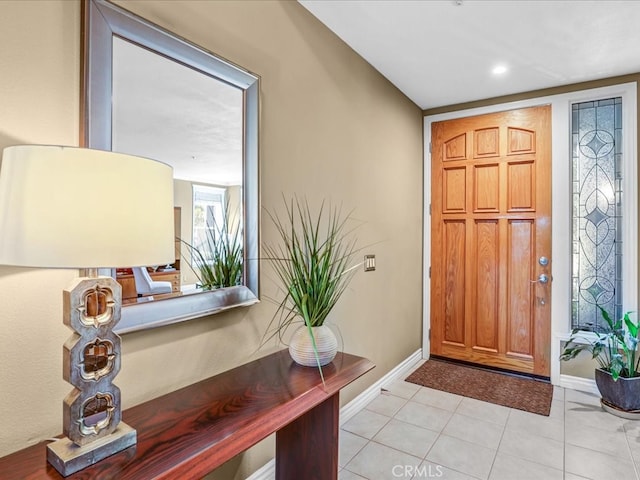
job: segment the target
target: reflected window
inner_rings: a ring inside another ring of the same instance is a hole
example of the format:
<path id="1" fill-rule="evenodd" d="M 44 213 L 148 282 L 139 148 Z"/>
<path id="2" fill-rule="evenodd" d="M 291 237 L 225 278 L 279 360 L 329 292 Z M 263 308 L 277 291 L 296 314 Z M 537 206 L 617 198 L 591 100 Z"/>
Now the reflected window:
<path id="1" fill-rule="evenodd" d="M 217 226 L 223 225 L 225 208 L 224 202 L 225 196 L 225 189 L 222 188 L 193 184 L 193 244 L 195 248 L 202 252 L 207 251 L 208 238 L 217 238 L 219 228 Z M 192 259 L 192 264 L 196 266 L 195 259 Z"/>

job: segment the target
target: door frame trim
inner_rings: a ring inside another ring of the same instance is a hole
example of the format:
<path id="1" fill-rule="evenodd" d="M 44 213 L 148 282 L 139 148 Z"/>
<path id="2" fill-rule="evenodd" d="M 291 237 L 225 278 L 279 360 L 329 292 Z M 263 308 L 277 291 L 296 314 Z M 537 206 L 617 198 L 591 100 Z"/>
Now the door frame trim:
<path id="1" fill-rule="evenodd" d="M 636 237 L 638 229 L 637 154 L 637 82 L 621 84 L 548 96 L 445 113 L 424 117 L 424 160 L 423 251 L 423 334 L 422 351 L 425 359 L 429 357 L 430 347 L 429 335 L 430 329 L 430 282 L 429 273 L 431 254 L 431 219 L 429 211 L 431 200 L 431 126 L 433 122 L 543 105 L 551 105 L 552 111 L 552 273 L 551 341 L 550 352 L 551 381 L 555 386 L 560 384 L 560 342 L 568 338 L 570 332 L 571 290 L 570 274 L 571 270 L 571 242 L 566 241 L 571 235 L 571 194 L 570 187 L 571 164 L 569 155 L 571 142 L 569 128 L 572 103 L 618 96 L 623 97 L 623 152 L 629 152 L 624 157 L 625 175 L 623 181 L 623 211 L 632 213 L 624 222 L 629 228 L 623 231 L 623 257 L 634 261 L 625 261 L 625 269 L 623 273 L 623 293 L 624 311 L 638 311 L 637 291 L 638 279 L 638 257 Z"/>

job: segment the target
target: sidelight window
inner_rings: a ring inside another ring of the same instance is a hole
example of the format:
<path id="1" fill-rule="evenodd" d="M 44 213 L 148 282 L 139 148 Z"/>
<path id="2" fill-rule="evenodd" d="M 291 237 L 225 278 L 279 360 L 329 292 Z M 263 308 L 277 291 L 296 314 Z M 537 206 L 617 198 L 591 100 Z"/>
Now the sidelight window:
<path id="1" fill-rule="evenodd" d="M 622 292 L 622 231 L 623 227 L 622 190 L 623 171 L 622 130 L 622 97 L 572 104 L 571 128 L 572 140 L 572 327 L 595 331 L 602 331 L 603 323 L 597 304 L 601 306 L 617 318 L 621 318 L 623 305 Z"/>

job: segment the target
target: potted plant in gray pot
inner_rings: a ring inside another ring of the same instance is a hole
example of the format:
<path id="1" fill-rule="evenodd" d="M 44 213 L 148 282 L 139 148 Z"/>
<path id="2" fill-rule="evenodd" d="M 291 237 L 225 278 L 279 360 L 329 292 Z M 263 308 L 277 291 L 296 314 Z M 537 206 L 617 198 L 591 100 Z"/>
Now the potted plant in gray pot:
<path id="1" fill-rule="evenodd" d="M 353 265 L 353 258 L 357 251 L 353 230 L 347 226 L 348 215 L 343 217 L 339 208 L 328 206 L 323 202 L 315 214 L 307 201 L 295 197 L 288 202 L 285 198 L 286 215 L 281 218 L 278 214 L 266 211 L 278 234 L 278 242 L 263 245 L 266 257 L 280 280 L 284 294 L 263 338 L 263 343 L 276 336 L 281 340 L 287 328 L 298 321 L 302 325 L 294 333 L 289 343 L 289 351 L 294 361 L 300 365 L 321 367 L 331 362 L 337 353 L 337 341 L 335 335 L 325 323 L 327 317 L 345 290 L 360 264 Z"/>
<path id="2" fill-rule="evenodd" d="M 567 361 L 575 358 L 583 351 L 589 352 L 598 364 L 595 373 L 596 383 L 602 397 L 602 404 L 605 410 L 625 416 L 632 412 L 640 411 L 640 356 L 637 349 L 640 338 L 640 323 L 632 321 L 630 312 L 625 313 L 622 319 L 614 320 L 604 308 L 597 306 L 606 324 L 605 331 L 600 333 L 574 329 L 559 359 Z"/>

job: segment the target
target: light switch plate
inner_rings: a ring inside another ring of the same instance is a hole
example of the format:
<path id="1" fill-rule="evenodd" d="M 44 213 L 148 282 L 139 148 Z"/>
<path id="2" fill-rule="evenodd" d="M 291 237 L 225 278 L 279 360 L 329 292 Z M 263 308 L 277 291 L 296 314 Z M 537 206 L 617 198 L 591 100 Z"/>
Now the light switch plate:
<path id="1" fill-rule="evenodd" d="M 364 256 L 364 268 L 365 272 L 368 271 L 373 271 L 377 268 L 376 267 L 375 255 L 370 254 Z"/>

